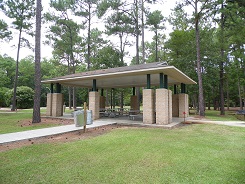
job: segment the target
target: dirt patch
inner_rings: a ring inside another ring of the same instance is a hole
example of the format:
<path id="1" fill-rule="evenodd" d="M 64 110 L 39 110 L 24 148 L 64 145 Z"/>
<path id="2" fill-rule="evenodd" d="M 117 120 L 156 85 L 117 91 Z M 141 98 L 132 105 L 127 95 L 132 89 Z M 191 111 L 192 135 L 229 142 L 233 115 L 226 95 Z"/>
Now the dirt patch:
<path id="1" fill-rule="evenodd" d="M 41 122 L 37 124 L 40 125 L 50 124 L 59 125 L 65 125 L 74 124 L 74 120 L 73 119 L 69 119 L 53 118 L 41 118 Z M 32 119 L 27 119 L 19 121 L 19 125 L 22 127 L 31 126 L 33 126 L 32 121 Z"/>
<path id="2" fill-rule="evenodd" d="M 31 139 L 20 141 L 12 142 L 10 143 L 0 144 L 0 152 L 1 152 L 14 149 L 23 147 L 24 146 L 30 146 L 35 144 L 50 143 L 60 143 L 69 142 L 77 140 L 81 140 L 89 138 L 94 137 L 107 133 L 112 130 L 120 127 L 121 128 L 126 128 L 126 127 L 115 125 L 105 125 L 107 126 L 103 126 L 94 128 L 87 129 L 85 133 L 81 130 L 71 132 L 57 135 L 48 136 L 39 138 Z"/>

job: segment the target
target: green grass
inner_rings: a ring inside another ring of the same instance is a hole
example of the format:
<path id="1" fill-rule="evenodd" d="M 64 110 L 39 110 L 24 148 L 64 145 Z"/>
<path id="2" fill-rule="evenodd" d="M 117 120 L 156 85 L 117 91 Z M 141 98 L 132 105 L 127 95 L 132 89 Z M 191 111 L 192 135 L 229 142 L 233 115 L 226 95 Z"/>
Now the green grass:
<path id="1" fill-rule="evenodd" d="M 149 129 L 145 128 L 137 129 L 118 129 L 98 137 L 66 143 L 59 143 L 34 145 L 0 153 L 0 183 L 107 183 L 223 183 L 245 183 L 245 129 L 240 128 L 215 125 L 192 125 L 177 129 L 170 130 L 158 129 Z"/>
<path id="2" fill-rule="evenodd" d="M 0 115 L 0 134 L 7 133 L 22 131 L 49 127 L 56 126 L 58 125 L 52 124 L 34 124 L 31 126 L 20 127 L 22 120 L 29 119 L 31 124 L 32 118 L 32 110 L 21 110 L 17 112 L 1 112 Z M 42 109 L 41 114 L 43 111 Z"/>
<path id="3" fill-rule="evenodd" d="M 226 110 L 225 115 L 220 115 L 220 111 L 210 110 L 206 110 L 205 112 L 206 118 L 217 121 L 238 121 L 238 120 L 234 114 L 233 116 L 234 112 L 232 111 L 227 111 Z"/>
<path id="4" fill-rule="evenodd" d="M 17 132 L 20 131 L 31 130 L 35 129 L 51 127 L 58 126 L 60 125 L 50 123 L 40 124 L 34 124 L 31 126 L 20 127 L 22 120 L 29 119 L 31 124 L 32 118 L 33 109 L 21 109 L 16 112 L 11 112 L 9 108 L 9 111 L 6 112 L 6 110 L 0 110 L 0 134 L 7 133 Z M 46 112 L 46 108 L 41 108 L 41 111 L 40 109 L 41 114 L 45 114 Z M 65 112 L 67 113 L 71 113 L 72 111 L 67 108 Z"/>
<path id="5" fill-rule="evenodd" d="M 220 111 L 214 110 L 205 110 L 205 118 L 216 121 L 239 121 L 235 115 L 235 112 L 233 111 L 225 111 L 225 115 L 220 115 Z M 196 110 L 190 110 L 191 115 L 192 114 L 195 114 Z"/>

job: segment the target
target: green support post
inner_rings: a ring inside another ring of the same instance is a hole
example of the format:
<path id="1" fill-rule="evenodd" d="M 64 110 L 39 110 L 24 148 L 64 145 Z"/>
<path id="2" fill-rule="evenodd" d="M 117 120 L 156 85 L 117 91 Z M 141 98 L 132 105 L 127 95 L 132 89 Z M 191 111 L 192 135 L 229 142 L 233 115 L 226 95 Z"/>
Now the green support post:
<path id="1" fill-rule="evenodd" d="M 167 89 L 168 89 L 168 76 L 166 75 L 164 75 L 164 88 Z"/>
<path id="2" fill-rule="evenodd" d="M 133 87 L 133 96 L 135 96 L 136 92 L 135 91 L 135 87 Z"/>
<path id="3" fill-rule="evenodd" d="M 163 79 L 163 73 L 160 73 L 160 88 L 164 88 Z"/>
<path id="4" fill-rule="evenodd" d="M 181 83 L 181 93 L 186 93 L 186 85 L 183 83 Z"/>
<path id="5" fill-rule="evenodd" d="M 50 88 L 50 93 L 53 93 L 54 91 L 54 85 L 55 84 L 51 83 Z"/>
<path id="6" fill-rule="evenodd" d="M 96 91 L 96 79 L 93 79 L 93 86 L 92 91 Z"/>
<path id="7" fill-rule="evenodd" d="M 174 94 L 177 94 L 177 85 L 174 85 Z"/>
<path id="8" fill-rule="evenodd" d="M 147 89 L 151 89 L 151 81 L 150 74 L 147 74 Z"/>
<path id="9" fill-rule="evenodd" d="M 56 84 L 56 93 L 61 93 L 61 84 L 57 83 Z"/>

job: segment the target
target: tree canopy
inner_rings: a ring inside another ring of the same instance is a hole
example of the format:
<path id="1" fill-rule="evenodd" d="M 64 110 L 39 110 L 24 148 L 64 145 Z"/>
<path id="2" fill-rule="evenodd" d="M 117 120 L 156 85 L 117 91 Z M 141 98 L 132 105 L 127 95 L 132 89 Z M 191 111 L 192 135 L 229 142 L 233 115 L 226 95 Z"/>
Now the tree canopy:
<path id="1" fill-rule="evenodd" d="M 245 15 L 245 5 L 243 0 L 180 0 L 173 8 L 169 17 L 164 16 L 165 5 L 160 1 L 136 0 L 131 1 L 121 0 L 85 0 L 50 0 L 50 9 L 42 14 L 42 26 L 47 30 L 43 34 L 44 42 L 53 48 L 52 58 L 42 58 L 41 65 L 41 78 L 46 79 L 58 76 L 96 69 L 108 68 L 156 61 L 165 62 L 176 67 L 198 82 L 198 85 L 189 86 L 188 91 L 190 95 L 190 105 L 196 108 L 200 116 L 205 115 L 205 107 L 220 110 L 220 115 L 224 114 L 225 107 L 238 106 L 242 109 L 244 105 L 245 91 Z M 33 28 L 35 9 L 33 0 L 22 1 L 16 0 L 0 0 L 1 10 L 11 21 L 0 18 L 0 42 L 6 44 L 12 38 L 14 30 L 19 30 L 19 47 L 32 45 L 28 35 L 33 35 Z M 34 66 L 36 65 L 32 56 L 19 59 L 18 53 L 16 60 L 6 55 L 0 55 L 0 92 L 13 88 L 13 83 L 18 80 L 17 86 L 27 86 L 34 89 L 34 82 L 33 77 L 35 73 Z M 74 99 L 82 97 L 87 98 L 87 92 L 79 89 L 64 88 L 65 98 L 70 107 L 76 103 Z M 41 89 L 41 105 L 45 104 L 45 95 L 48 91 L 49 86 L 43 85 Z M 151 39 L 145 40 L 146 36 L 153 35 Z M 172 26 L 170 32 L 168 24 Z"/>

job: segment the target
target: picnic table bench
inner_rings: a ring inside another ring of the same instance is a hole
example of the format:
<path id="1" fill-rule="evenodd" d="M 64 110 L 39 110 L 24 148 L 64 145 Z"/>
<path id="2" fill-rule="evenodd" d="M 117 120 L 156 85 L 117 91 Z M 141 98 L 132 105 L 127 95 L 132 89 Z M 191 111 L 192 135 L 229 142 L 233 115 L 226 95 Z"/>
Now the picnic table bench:
<path id="1" fill-rule="evenodd" d="M 244 121 L 245 119 L 245 110 L 240 110 L 236 111 L 236 114 L 239 115 L 244 115 Z"/>
<path id="2" fill-rule="evenodd" d="M 134 119 L 140 116 L 142 111 L 140 110 L 130 110 L 129 113 L 129 119 L 132 120 L 136 120 Z"/>

